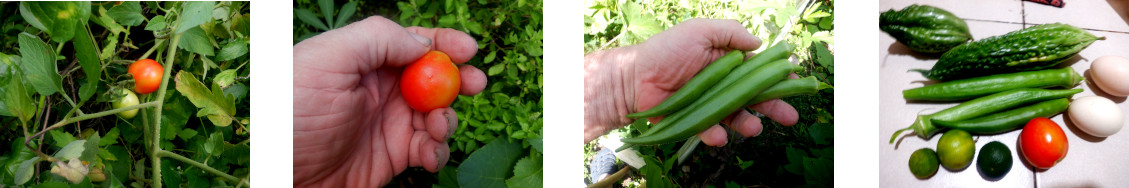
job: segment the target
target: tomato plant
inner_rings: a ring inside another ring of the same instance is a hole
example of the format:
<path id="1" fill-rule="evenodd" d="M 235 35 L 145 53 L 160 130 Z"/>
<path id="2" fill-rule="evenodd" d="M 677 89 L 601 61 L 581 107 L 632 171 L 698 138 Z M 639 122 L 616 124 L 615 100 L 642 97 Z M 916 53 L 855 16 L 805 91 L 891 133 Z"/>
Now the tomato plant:
<path id="1" fill-rule="evenodd" d="M 157 90 L 161 83 L 161 80 L 165 70 L 155 61 L 151 59 L 143 59 L 135 62 L 130 65 L 128 71 L 132 76 L 135 83 L 135 91 L 139 94 L 147 94 Z"/>
<path id="2" fill-rule="evenodd" d="M 0 123 L 0 156 L 0 187 L 250 187 L 250 110 L 249 2 L 176 1 L 78 2 L 0 2 L 0 15 L 13 15 L 0 17 Z"/>
<path id="3" fill-rule="evenodd" d="M 439 51 L 429 51 L 422 57 L 406 67 L 403 71 L 400 81 L 401 92 L 405 100 L 409 106 L 417 111 L 424 112 L 429 112 L 434 109 L 449 106 L 455 99 L 459 92 L 460 86 L 460 82 L 459 71 L 446 54 Z"/>
<path id="4" fill-rule="evenodd" d="M 1063 159 L 1067 153 L 1068 149 L 1068 141 L 1063 131 L 1059 125 L 1047 118 L 1043 117 L 1039 117 L 1029 121 L 1021 131 L 1018 145 L 1020 152 L 1028 162 L 1028 163 L 1037 168 L 1042 169 L 1050 168 Z"/>

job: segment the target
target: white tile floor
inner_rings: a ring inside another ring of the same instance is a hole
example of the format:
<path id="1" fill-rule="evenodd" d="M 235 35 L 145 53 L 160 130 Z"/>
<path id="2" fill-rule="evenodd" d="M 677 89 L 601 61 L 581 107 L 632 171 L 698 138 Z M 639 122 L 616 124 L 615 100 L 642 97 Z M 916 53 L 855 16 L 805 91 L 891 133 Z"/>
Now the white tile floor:
<path id="1" fill-rule="evenodd" d="M 935 56 L 917 54 L 911 52 L 888 35 L 875 28 L 879 36 L 880 108 L 879 146 L 880 184 L 884 187 L 920 187 L 924 186 L 961 187 L 1129 187 L 1129 157 L 1125 157 L 1129 152 L 1129 128 L 1104 139 L 1094 138 L 1080 131 L 1060 115 L 1050 118 L 1062 126 L 1067 135 L 1070 145 L 1066 158 L 1053 168 L 1043 171 L 1033 170 L 1019 157 L 1015 146 L 1019 131 L 996 135 L 974 137 L 977 141 L 977 149 L 991 141 L 1000 141 L 1012 148 L 1013 168 L 1002 180 L 989 181 L 982 178 L 975 167 L 975 162 L 968 168 L 961 171 L 953 172 L 941 168 L 933 178 L 922 180 L 917 179 L 909 172 L 907 161 L 913 151 L 920 148 L 935 148 L 940 134 L 927 141 L 914 136 L 901 136 L 895 146 L 888 143 L 889 137 L 895 131 L 911 124 L 919 112 L 931 113 L 957 104 L 955 103 L 907 103 L 901 96 L 902 90 L 921 86 L 926 79 L 919 74 L 906 71 L 910 69 L 929 69 L 937 60 Z M 1090 61 L 1102 56 L 1113 55 L 1129 57 L 1129 0 L 1083 1 L 1067 1 L 1063 8 L 1016 0 L 967 0 L 945 1 L 917 0 L 880 0 L 880 10 L 900 9 L 911 4 L 927 4 L 943 8 L 966 20 L 975 39 L 998 35 L 1038 24 L 1060 22 L 1083 28 L 1097 36 L 1105 36 L 1106 40 L 1098 41 L 1079 53 L 1078 57 L 1063 64 L 1083 74 L 1089 70 Z M 1076 87 L 1086 89 L 1074 97 L 1100 95 L 1107 96 L 1088 82 Z M 1129 105 L 1124 97 L 1109 97 L 1122 107 L 1123 112 L 1129 112 Z"/>

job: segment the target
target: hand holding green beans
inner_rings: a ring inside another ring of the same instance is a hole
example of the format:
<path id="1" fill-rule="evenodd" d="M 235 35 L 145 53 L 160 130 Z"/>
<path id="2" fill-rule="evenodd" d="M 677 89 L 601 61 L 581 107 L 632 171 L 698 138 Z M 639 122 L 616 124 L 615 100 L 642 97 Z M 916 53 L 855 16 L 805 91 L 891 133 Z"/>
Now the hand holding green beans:
<path id="1" fill-rule="evenodd" d="M 736 50 L 751 51 L 761 47 L 761 41 L 746 31 L 738 22 L 731 20 L 692 19 L 681 23 L 661 33 L 656 34 L 641 44 L 590 53 L 585 56 L 585 142 L 590 141 L 606 132 L 631 123 L 635 119 L 626 117 L 627 114 L 643 112 L 659 105 L 666 99 L 675 97 L 676 91 L 688 87 L 704 87 L 706 86 L 687 84 L 697 75 L 718 59 Z M 721 122 L 745 136 L 754 136 L 759 134 L 762 128 L 761 119 L 745 110 L 734 110 L 729 112 L 724 112 Z M 749 107 L 784 125 L 789 126 L 795 124 L 799 115 L 793 107 L 778 99 L 773 99 L 756 104 Z M 709 128 L 692 133 L 699 134 L 704 144 L 716 146 L 723 145 L 727 142 L 727 133 L 718 125 L 716 119 Z M 702 97 L 704 93 L 697 94 L 677 94 L 694 99 Z M 660 118 L 651 117 L 652 123 L 657 123 Z M 740 66 L 732 68 L 726 71 L 738 71 Z M 741 101 L 739 105 L 744 106 L 747 101 Z"/>

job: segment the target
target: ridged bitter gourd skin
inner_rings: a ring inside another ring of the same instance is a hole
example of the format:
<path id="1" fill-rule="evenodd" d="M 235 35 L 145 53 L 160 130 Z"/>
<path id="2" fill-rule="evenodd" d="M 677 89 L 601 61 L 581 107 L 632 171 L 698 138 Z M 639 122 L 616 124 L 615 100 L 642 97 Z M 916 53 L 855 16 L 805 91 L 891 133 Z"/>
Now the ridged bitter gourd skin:
<path id="1" fill-rule="evenodd" d="M 990 37 L 958 46 L 943 54 L 931 70 L 913 70 L 923 73 L 925 77 L 935 80 L 950 80 L 1024 71 L 1046 69 L 1059 64 L 1069 59 L 1095 41 L 1101 39 L 1079 28 L 1065 24 L 1055 23 L 1039 25 L 1008 33 L 1004 35 Z"/>
<path id="2" fill-rule="evenodd" d="M 951 13 L 942 9 L 926 5 L 917 5 L 915 4 L 898 11 L 892 9 L 880 14 L 880 29 L 893 37 L 900 43 L 910 48 L 911 50 L 924 53 L 943 53 L 950 49 L 973 39 L 965 22 Z"/>

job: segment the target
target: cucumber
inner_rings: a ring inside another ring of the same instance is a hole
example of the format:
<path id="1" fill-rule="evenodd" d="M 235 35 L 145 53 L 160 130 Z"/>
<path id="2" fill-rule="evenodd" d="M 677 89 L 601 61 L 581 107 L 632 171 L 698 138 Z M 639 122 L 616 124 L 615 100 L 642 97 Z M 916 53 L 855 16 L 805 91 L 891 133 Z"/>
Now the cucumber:
<path id="1" fill-rule="evenodd" d="M 990 37 L 958 46 L 944 53 L 933 67 L 929 70 L 915 69 L 910 71 L 921 72 L 926 78 L 937 80 L 951 80 L 991 75 L 996 74 L 1045 69 L 1059 64 L 1067 60 L 1097 40 L 1104 40 L 1104 37 L 1099 38 L 1079 28 L 1066 24 L 1054 23 L 1039 25 L 1008 33 L 1004 35 Z"/>
<path id="2" fill-rule="evenodd" d="M 957 46 L 973 39 L 965 22 L 951 13 L 945 10 L 927 5 L 921 5 L 913 4 L 899 11 L 889 10 L 880 14 L 880 29 L 893 37 L 900 43 L 905 45 L 914 51 L 926 53 L 943 53 Z"/>
<path id="3" fill-rule="evenodd" d="M 956 101 L 965 100 L 1010 90 L 1022 88 L 1042 88 L 1057 87 L 1070 88 L 1084 80 L 1082 76 L 1069 67 L 1065 68 L 1002 74 L 944 82 L 917 88 L 908 89 L 903 91 L 903 97 L 908 100 L 935 101 Z"/>

